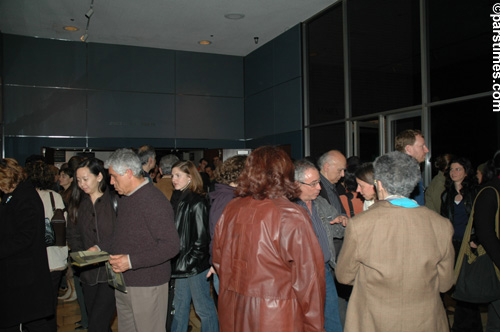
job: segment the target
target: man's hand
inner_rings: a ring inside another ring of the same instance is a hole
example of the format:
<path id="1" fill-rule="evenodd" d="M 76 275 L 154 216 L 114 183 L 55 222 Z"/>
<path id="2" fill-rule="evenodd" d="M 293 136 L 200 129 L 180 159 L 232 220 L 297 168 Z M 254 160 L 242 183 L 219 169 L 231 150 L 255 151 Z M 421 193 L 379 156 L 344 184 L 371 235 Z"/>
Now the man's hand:
<path id="1" fill-rule="evenodd" d="M 207 272 L 206 278 L 208 278 L 213 274 L 217 274 L 214 268 L 212 267 L 214 266 L 211 266 L 208 273 Z"/>
<path id="2" fill-rule="evenodd" d="M 110 258 L 109 263 L 111 264 L 113 271 L 117 273 L 122 272 L 124 272 L 130 269 L 130 267 L 128 255 L 110 255 Z"/>
<path id="3" fill-rule="evenodd" d="M 88 248 L 87 251 L 100 251 L 98 247 L 96 246 L 95 246 Z"/>
<path id="4" fill-rule="evenodd" d="M 329 223 L 332 224 L 342 223 L 343 226 L 346 227 L 349 218 L 345 217 L 347 216 L 340 215 L 332 221 Z"/>

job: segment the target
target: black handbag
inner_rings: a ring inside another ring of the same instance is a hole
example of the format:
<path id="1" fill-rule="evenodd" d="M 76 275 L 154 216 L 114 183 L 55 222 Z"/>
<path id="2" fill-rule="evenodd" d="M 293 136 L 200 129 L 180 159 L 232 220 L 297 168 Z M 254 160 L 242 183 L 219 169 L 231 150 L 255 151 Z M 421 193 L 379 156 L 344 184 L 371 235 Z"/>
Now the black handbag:
<path id="1" fill-rule="evenodd" d="M 52 227 L 54 236 L 53 246 L 66 246 L 66 221 L 63 209 L 56 208 L 53 194 L 54 193 L 50 192 L 50 197 L 53 211 L 53 215 L 51 219 L 50 223 Z"/>
<path id="2" fill-rule="evenodd" d="M 469 246 L 473 223 L 474 205 L 464 235 L 455 268 L 455 273 L 456 281 L 455 290 L 452 296 L 454 299 L 471 303 L 488 303 L 500 299 L 500 272 L 486 252 L 483 246 L 479 245 L 477 249 L 472 248 Z M 492 187 L 484 187 L 476 197 L 485 189 L 490 188 L 496 191 L 498 207 L 495 219 L 495 229 L 497 237 L 499 237 L 499 220 L 500 200 L 498 192 Z"/>

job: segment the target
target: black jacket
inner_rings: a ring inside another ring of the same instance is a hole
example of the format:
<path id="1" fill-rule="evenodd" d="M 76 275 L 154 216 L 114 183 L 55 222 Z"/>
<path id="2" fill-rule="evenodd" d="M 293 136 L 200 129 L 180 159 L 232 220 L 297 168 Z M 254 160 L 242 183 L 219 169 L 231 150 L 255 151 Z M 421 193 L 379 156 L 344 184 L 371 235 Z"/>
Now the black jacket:
<path id="1" fill-rule="evenodd" d="M 455 197 L 458 193 L 453 186 L 453 187 L 446 191 L 444 191 L 441 197 L 442 201 L 441 206 L 441 215 L 446 218 L 448 218 L 453 224 L 454 220 L 454 209 L 455 205 L 454 201 Z M 477 191 L 475 190 L 470 190 L 462 195 L 465 209 L 467 216 L 470 216 L 472 209 L 473 204 Z"/>
<path id="2" fill-rule="evenodd" d="M 101 197 L 96 200 L 94 205 L 89 195 L 84 194 L 78 210 L 77 224 L 75 224 L 69 220 L 67 230 L 67 239 L 72 251 L 86 250 L 95 245 L 101 246 L 101 242 L 110 238 L 113 233 L 116 220 L 116 214 L 113 205 L 113 196 L 117 195 L 106 189 Z M 80 277 L 82 282 L 88 285 L 94 285 L 107 282 L 107 275 L 104 263 L 93 265 L 82 268 Z"/>
<path id="3" fill-rule="evenodd" d="M 0 240 L 0 265 L 2 269 L 0 276 L 0 328 L 4 328 L 49 316 L 55 312 L 54 301 L 55 294 L 53 290 L 48 264 L 45 241 L 44 208 L 39 195 L 29 181 L 20 183 L 12 193 L 4 195 L 0 204 L 0 219 L 1 223 Z"/>
<path id="4" fill-rule="evenodd" d="M 209 246 L 210 242 L 209 227 L 208 202 L 203 196 L 193 193 L 187 188 L 181 195 L 178 202 L 174 205 L 175 220 L 175 224 L 180 240 L 180 250 L 179 255 L 174 258 L 172 262 L 172 278 L 178 278 L 187 277 L 196 275 L 204 271 L 210 267 L 209 260 Z"/>

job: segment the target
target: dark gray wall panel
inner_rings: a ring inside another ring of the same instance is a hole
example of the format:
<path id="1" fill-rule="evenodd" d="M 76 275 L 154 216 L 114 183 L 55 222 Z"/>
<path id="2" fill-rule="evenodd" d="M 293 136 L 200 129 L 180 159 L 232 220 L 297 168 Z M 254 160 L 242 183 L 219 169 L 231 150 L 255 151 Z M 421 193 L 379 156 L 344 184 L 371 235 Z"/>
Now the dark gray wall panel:
<path id="1" fill-rule="evenodd" d="M 80 43 L 25 37 L 13 35 L 4 35 L 4 84 L 12 84 L 57 87 L 85 87 L 86 83 L 85 70 L 85 43 Z"/>
<path id="2" fill-rule="evenodd" d="M 93 89 L 115 90 L 128 91 L 138 91 L 172 93 L 175 91 L 175 51 L 158 49 L 93 43 L 88 43 L 88 50 L 89 56 L 88 65 L 89 87 Z"/>
<path id="3" fill-rule="evenodd" d="M 10 135 L 56 136 L 84 136 L 86 123 L 85 114 L 85 91 L 79 90 L 42 88 L 18 87 L 4 86 L 4 112 L 5 134 Z"/>
<path id="4" fill-rule="evenodd" d="M 297 130 L 301 130 L 302 126 L 302 92 L 301 79 L 298 78 L 279 85 L 274 87 L 274 105 L 275 127 L 274 132 L 277 133 L 287 132 Z"/>
<path id="5" fill-rule="evenodd" d="M 142 137 L 146 138 L 175 137 L 174 114 L 174 95 L 119 92 L 97 91 L 89 92 L 88 109 L 88 136 L 93 137 Z"/>
<path id="6" fill-rule="evenodd" d="M 273 50 L 272 41 L 271 41 L 245 57 L 245 96 L 249 96 L 269 88 L 273 86 Z"/>
<path id="7" fill-rule="evenodd" d="M 110 150 L 115 150 L 121 148 L 136 148 L 148 144 L 154 147 L 175 147 L 175 139 L 171 138 L 134 138 L 118 137 L 116 138 L 89 138 L 88 143 L 89 147 Z"/>
<path id="8" fill-rule="evenodd" d="M 245 103 L 245 138 L 255 138 L 268 135 L 272 135 L 274 132 L 274 128 L 273 89 L 266 90 L 258 94 L 246 98 Z"/>
<path id="9" fill-rule="evenodd" d="M 301 32 L 300 25 L 297 25 L 284 33 L 272 41 L 273 45 L 273 81 L 275 85 L 295 78 L 301 76 Z"/>
<path id="10" fill-rule="evenodd" d="M 237 140 L 229 140 L 207 139 L 206 140 L 200 139 L 176 139 L 176 147 L 184 149 L 203 149 L 201 148 L 216 149 L 222 147 L 231 149 L 245 148 L 245 142 Z"/>
<path id="11" fill-rule="evenodd" d="M 176 137 L 181 138 L 224 139 L 244 139 L 244 107 L 242 98 L 228 98 L 206 97 L 180 95 L 176 97 Z"/>
<path id="12" fill-rule="evenodd" d="M 235 97 L 243 97 L 243 57 L 178 51 L 176 54 L 176 92 L 186 94 L 205 95 Z"/>

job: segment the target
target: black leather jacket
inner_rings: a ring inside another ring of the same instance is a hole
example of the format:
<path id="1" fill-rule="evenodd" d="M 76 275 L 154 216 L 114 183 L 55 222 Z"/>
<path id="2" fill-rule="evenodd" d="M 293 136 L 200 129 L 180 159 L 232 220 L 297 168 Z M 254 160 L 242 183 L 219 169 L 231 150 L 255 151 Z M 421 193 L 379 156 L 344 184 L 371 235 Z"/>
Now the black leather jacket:
<path id="1" fill-rule="evenodd" d="M 206 270 L 210 267 L 209 260 L 209 246 L 210 242 L 208 204 L 207 200 L 202 196 L 192 192 L 187 188 L 181 195 L 178 202 L 174 205 L 175 217 L 175 225 L 179 235 L 180 241 L 180 252 L 172 261 L 172 278 L 179 278 L 196 275 Z"/>

